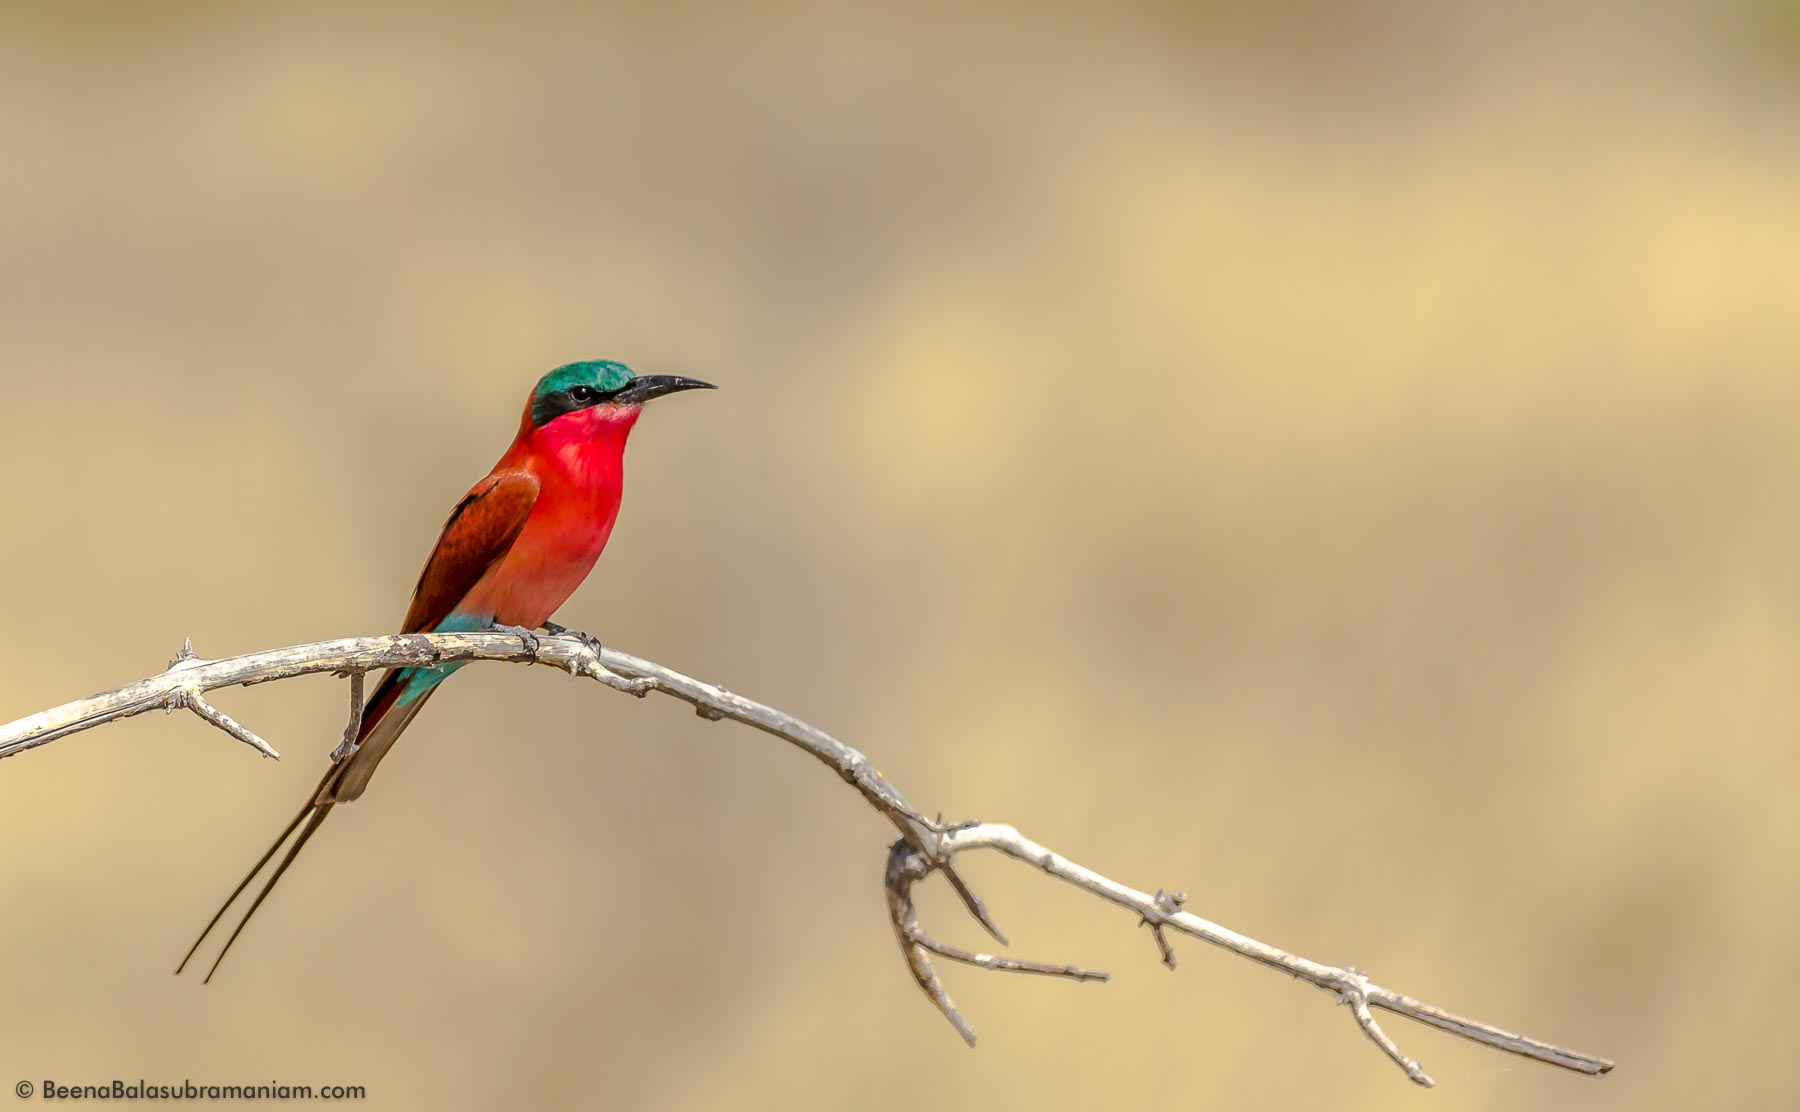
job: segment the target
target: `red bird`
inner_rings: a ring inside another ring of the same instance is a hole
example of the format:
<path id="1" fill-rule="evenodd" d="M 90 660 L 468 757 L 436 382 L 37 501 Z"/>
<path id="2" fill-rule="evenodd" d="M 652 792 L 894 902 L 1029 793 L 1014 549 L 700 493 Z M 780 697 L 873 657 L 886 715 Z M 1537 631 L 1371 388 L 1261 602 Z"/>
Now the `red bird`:
<path id="1" fill-rule="evenodd" d="M 455 507 L 423 569 L 402 626 L 402 632 L 462 632 L 500 627 L 562 631 L 548 620 L 585 579 L 606 546 L 620 506 L 624 447 L 645 403 L 664 394 L 713 385 L 681 376 L 638 376 L 621 363 L 588 360 L 559 367 L 539 380 L 528 402 L 516 438 L 497 464 Z M 222 916 L 298 829 L 298 836 L 231 935 L 206 977 L 208 981 L 258 908 L 333 808 L 362 796 L 376 768 L 439 684 L 462 664 L 389 670 L 367 701 L 354 745 L 335 759 L 304 806 L 213 917 L 175 972 L 180 973 Z"/>

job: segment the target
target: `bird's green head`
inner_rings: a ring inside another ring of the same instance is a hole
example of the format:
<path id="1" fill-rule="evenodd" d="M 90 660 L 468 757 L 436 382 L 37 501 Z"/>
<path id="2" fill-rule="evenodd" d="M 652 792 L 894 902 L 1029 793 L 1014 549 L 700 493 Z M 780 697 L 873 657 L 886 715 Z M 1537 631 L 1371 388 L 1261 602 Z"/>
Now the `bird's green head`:
<path id="1" fill-rule="evenodd" d="M 530 420 L 534 426 L 541 427 L 564 415 L 600 406 L 637 407 L 656 397 L 683 390 L 716 387 L 700 380 L 670 375 L 639 376 L 623 363 L 603 360 L 567 363 L 545 374 L 535 386 L 529 407 Z"/>

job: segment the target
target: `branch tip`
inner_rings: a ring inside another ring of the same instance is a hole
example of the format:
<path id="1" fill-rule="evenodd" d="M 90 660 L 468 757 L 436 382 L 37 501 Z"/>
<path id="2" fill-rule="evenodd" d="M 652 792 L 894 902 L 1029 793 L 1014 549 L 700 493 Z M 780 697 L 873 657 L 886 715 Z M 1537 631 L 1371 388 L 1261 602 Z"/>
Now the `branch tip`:
<path id="1" fill-rule="evenodd" d="M 947 959 L 996 972 L 1024 973 L 1055 977 L 1081 982 L 1095 982 L 1104 983 L 1110 981 L 1110 973 L 1067 964 L 1062 965 L 1010 958 L 993 954 L 968 951 L 936 940 L 915 923 L 909 933 L 910 940 L 916 945 Z"/>

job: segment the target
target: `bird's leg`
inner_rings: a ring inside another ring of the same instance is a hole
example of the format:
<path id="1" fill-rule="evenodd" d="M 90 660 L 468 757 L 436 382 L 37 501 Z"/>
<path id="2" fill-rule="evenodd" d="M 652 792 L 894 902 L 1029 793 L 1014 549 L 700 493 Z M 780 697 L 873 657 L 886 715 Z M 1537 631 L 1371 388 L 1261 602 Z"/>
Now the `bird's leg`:
<path id="1" fill-rule="evenodd" d="M 568 628 L 551 621 L 545 621 L 540 628 L 553 636 L 569 636 L 573 637 L 594 653 L 597 658 L 603 650 L 602 642 L 595 636 L 587 632 Z"/>
<path id="2" fill-rule="evenodd" d="M 509 633 L 520 637 L 527 654 L 532 663 L 537 663 L 540 646 L 539 638 L 533 630 L 520 626 L 496 624 L 492 627 L 495 632 Z"/>

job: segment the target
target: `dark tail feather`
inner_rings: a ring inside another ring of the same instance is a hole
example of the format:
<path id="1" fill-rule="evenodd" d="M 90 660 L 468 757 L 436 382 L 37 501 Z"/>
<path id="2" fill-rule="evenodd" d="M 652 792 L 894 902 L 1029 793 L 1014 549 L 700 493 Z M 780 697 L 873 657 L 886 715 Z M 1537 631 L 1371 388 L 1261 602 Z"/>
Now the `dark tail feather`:
<path id="1" fill-rule="evenodd" d="M 311 816 L 292 847 L 288 851 L 228 939 L 202 983 L 209 983 L 220 964 L 248 923 L 283 875 L 330 812 L 334 804 L 326 804 L 308 807 Z"/>
<path id="2" fill-rule="evenodd" d="M 299 828 L 300 833 L 236 927 L 206 977 L 208 982 L 237 938 L 335 804 L 359 797 L 374 769 L 430 693 L 428 687 L 407 704 L 399 704 L 403 672 L 389 672 L 367 703 L 357 738 L 359 749 L 347 758 L 331 765 L 306 803 L 219 908 L 175 971 L 179 975 L 226 913 Z"/>
<path id="3" fill-rule="evenodd" d="M 180 975 L 205 939 L 218 924 L 230 907 L 268 863 L 301 823 L 314 809 L 310 801 L 288 825 L 223 903 L 195 941 L 176 969 L 176 975 Z"/>
<path id="4" fill-rule="evenodd" d="M 234 889 L 196 939 L 175 972 L 179 976 L 201 945 L 223 918 L 224 914 L 262 871 L 295 831 L 316 809 L 316 804 L 312 801 L 317 794 L 317 789 L 308 798 L 308 803 L 298 812 L 273 843 Z M 321 782 L 321 787 L 338 771 L 334 765 Z M 283 861 L 283 869 L 292 860 L 293 854 Z M 262 895 L 266 896 L 269 889 L 265 888 Z"/>

